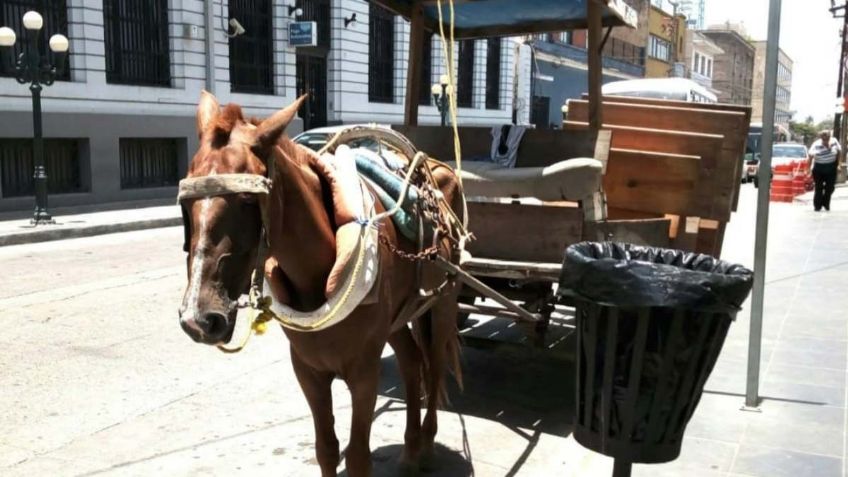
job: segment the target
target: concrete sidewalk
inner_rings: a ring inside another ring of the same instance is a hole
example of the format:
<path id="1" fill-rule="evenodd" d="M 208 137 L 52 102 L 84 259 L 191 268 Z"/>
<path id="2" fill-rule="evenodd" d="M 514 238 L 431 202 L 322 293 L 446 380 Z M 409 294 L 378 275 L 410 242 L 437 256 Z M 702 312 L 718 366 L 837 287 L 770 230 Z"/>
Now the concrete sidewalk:
<path id="1" fill-rule="evenodd" d="M 4 246 L 49 241 L 147 229 L 180 225 L 182 221 L 180 209 L 172 199 L 111 203 L 97 205 L 49 209 L 57 224 L 33 226 L 30 222 L 31 212 L 10 212 L 0 213 L 0 246 Z"/>

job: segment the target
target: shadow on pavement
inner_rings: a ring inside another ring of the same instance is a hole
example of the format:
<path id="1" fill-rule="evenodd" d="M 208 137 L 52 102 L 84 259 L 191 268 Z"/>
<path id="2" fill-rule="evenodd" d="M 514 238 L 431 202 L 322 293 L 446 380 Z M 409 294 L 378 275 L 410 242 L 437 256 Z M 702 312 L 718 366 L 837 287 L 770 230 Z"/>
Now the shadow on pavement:
<path id="1" fill-rule="evenodd" d="M 463 389 L 450 380 L 450 402 L 444 410 L 458 415 L 465 435 L 465 418 L 470 416 L 499 423 L 526 441 L 526 447 L 506 475 L 515 476 L 532 453 L 543 433 L 566 437 L 572 432 L 575 387 L 574 362 L 561 354 L 523 344 L 495 343 L 485 349 L 479 349 L 462 346 Z M 437 453 L 435 473 L 426 472 L 427 476 L 462 476 L 473 475 L 473 445 L 465 438 L 462 452 L 441 446 Z M 386 409 L 378 409 L 377 418 L 381 412 L 403 412 L 403 388 L 393 356 L 382 359 L 382 378 L 379 390 L 380 395 L 391 398 L 395 404 Z M 396 462 L 402 446 L 398 444 L 377 449 L 374 453 L 375 476 L 392 475 L 387 469 L 397 469 Z M 574 337 L 564 346 L 573 345 Z M 397 440 L 403 440 L 400 432 Z"/>
<path id="2" fill-rule="evenodd" d="M 462 453 L 437 443 L 435 451 L 436 455 L 432 467 L 422 471 L 417 475 L 423 475 L 427 477 L 468 477 L 474 475 L 473 466 Z M 404 475 L 398 464 L 403 447 L 401 444 L 382 446 L 372 451 L 373 477 L 395 477 Z M 342 477 L 348 477 L 347 470 L 342 470 L 338 475 Z"/>

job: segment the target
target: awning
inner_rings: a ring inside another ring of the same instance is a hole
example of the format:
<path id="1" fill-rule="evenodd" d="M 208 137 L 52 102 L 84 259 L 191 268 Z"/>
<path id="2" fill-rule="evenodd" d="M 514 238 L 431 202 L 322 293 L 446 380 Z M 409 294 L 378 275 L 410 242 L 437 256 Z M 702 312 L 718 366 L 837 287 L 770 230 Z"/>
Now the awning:
<path id="1" fill-rule="evenodd" d="M 635 27 L 637 23 L 637 12 L 620 0 L 454 0 L 455 22 L 455 38 L 460 39 L 507 36 L 546 32 L 554 32 L 588 28 L 587 13 L 587 2 L 595 1 L 602 5 L 602 23 L 604 27 L 623 26 Z M 438 9 L 436 0 L 371 0 L 371 2 L 381 5 L 407 19 L 411 19 L 413 6 L 422 5 L 425 28 L 438 32 Z M 447 0 L 442 1 L 443 18 L 447 27 L 450 17 L 450 10 Z"/>

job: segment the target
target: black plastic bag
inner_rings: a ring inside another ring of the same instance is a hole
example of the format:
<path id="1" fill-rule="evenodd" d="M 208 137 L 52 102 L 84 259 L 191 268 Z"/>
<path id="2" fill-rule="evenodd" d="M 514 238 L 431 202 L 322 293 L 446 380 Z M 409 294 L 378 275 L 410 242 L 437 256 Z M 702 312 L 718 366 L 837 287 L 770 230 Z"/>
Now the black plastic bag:
<path id="1" fill-rule="evenodd" d="M 707 255 L 688 253 L 682 251 L 608 242 L 602 243 L 584 242 L 567 247 L 558 292 L 562 296 L 570 296 L 605 305 L 618 306 L 689 308 L 701 311 L 724 312 L 737 312 L 751 290 L 753 279 L 753 272 L 744 267 L 716 259 Z"/>

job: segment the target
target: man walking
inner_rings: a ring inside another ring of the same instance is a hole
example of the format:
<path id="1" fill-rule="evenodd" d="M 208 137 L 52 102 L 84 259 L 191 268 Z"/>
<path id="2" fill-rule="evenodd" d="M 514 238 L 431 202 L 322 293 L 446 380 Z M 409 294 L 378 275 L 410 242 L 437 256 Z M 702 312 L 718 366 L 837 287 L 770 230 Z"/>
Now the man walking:
<path id="1" fill-rule="evenodd" d="M 814 211 L 820 211 L 823 206 L 826 211 L 830 210 L 831 196 L 834 190 L 841 150 L 839 142 L 831 136 L 829 131 L 821 131 L 818 138 L 811 146 L 809 150 L 809 164 L 815 184 L 814 201 Z"/>

